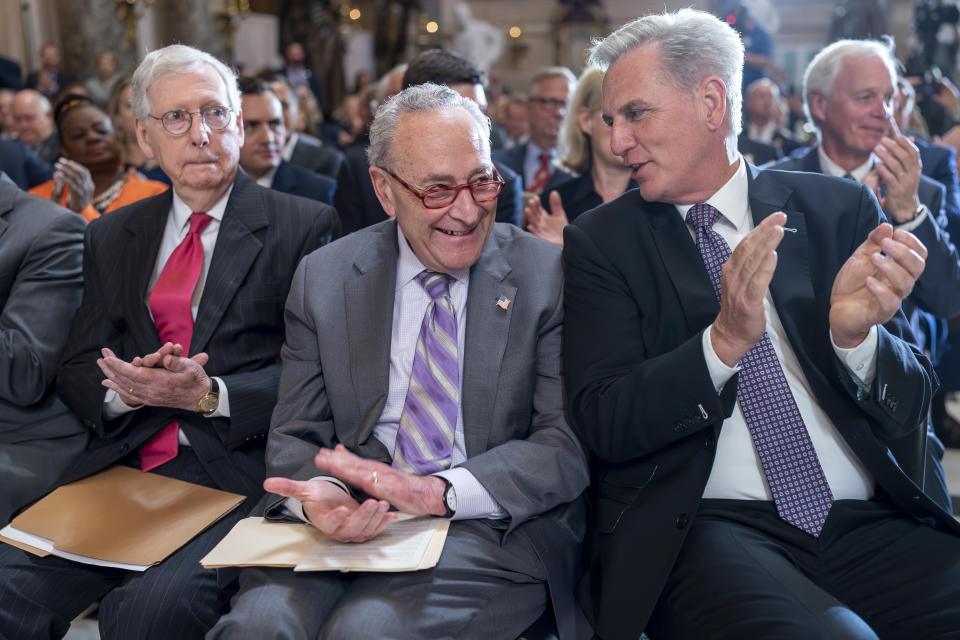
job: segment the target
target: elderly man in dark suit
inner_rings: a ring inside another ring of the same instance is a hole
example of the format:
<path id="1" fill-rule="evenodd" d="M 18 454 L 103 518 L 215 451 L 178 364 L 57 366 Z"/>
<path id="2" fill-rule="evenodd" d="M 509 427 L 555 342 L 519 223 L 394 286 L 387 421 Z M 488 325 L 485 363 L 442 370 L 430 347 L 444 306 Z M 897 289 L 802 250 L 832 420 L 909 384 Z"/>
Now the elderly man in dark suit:
<path id="1" fill-rule="evenodd" d="M 240 100 L 232 71 L 210 55 L 178 44 L 149 53 L 133 76 L 133 102 L 139 144 L 149 158 L 155 158 L 173 183 L 173 189 L 116 211 L 89 227 L 84 242 L 84 292 L 58 372 L 58 392 L 91 431 L 92 445 L 62 480 L 83 477 L 118 462 L 135 468 L 246 495 L 252 504 L 261 494 L 265 437 L 280 375 L 279 354 L 284 332 L 283 302 L 299 259 L 336 236 L 339 226 L 334 210 L 326 205 L 261 188 L 238 169 L 239 150 L 244 138 Z M 215 572 L 202 570 L 197 562 L 250 506 L 222 519 L 158 565 L 138 574 L 47 557 L 39 559 L 7 546 L 0 550 L 0 636 L 11 638 L 59 637 L 87 605 L 100 599 L 98 619 L 102 638 L 194 638 L 202 636 L 224 608 L 231 590 L 220 588 Z"/>
<path id="2" fill-rule="evenodd" d="M 61 473 L 86 446 L 89 433 L 59 399 L 53 383 L 57 362 L 66 343 L 70 319 L 80 302 L 82 284 L 81 267 L 84 220 L 73 212 L 21 191 L 0 171 L 0 362 L 0 466 L 0 523 L 6 524 L 16 510 L 49 490 Z"/>
<path id="3" fill-rule="evenodd" d="M 588 482 L 585 456 L 564 418 L 559 361 L 562 312 L 559 249 L 512 226 L 493 222 L 501 182 L 495 178 L 489 154 L 489 124 L 475 103 L 440 85 L 426 84 L 405 89 L 379 110 L 371 129 L 370 174 L 383 207 L 393 219 L 354 233 L 306 258 L 297 272 L 286 309 L 288 322 L 280 396 L 268 443 L 268 489 L 288 499 L 271 502 L 267 515 L 295 512 L 334 539 L 350 542 L 374 538 L 396 518 L 390 505 L 405 513 L 453 519 L 444 549 L 436 568 L 403 574 L 357 576 L 249 568 L 241 574 L 241 591 L 209 638 L 386 638 L 515 637 L 545 610 L 548 588 L 562 639 L 577 634 L 576 608 L 572 596 L 584 512 L 577 498 Z"/>
<path id="4" fill-rule="evenodd" d="M 633 168 L 638 188 L 576 220 L 565 229 L 565 370 L 571 423 L 596 458 L 596 506 L 588 574 L 581 591 L 601 638 L 636 638 L 646 625 L 652 638 L 805 638 L 950 637 L 960 628 L 960 525 L 922 490 L 926 417 L 935 383 L 929 361 L 913 344 L 899 306 L 924 268 L 925 248 L 912 234 L 886 224 L 872 190 L 851 181 L 803 173 L 756 169 L 736 153 L 744 44 L 729 25 L 709 14 L 688 9 L 629 22 L 593 48 L 590 61 L 605 68 L 602 115 L 611 126 L 612 150 Z"/>
<path id="5" fill-rule="evenodd" d="M 332 205 L 337 182 L 331 177 L 302 168 L 283 159 L 282 153 L 286 134 L 281 103 L 278 97 L 261 78 L 241 77 L 238 83 L 241 95 L 245 132 L 244 143 L 240 150 L 240 164 L 244 171 L 260 185 L 283 192 L 320 201 Z"/>

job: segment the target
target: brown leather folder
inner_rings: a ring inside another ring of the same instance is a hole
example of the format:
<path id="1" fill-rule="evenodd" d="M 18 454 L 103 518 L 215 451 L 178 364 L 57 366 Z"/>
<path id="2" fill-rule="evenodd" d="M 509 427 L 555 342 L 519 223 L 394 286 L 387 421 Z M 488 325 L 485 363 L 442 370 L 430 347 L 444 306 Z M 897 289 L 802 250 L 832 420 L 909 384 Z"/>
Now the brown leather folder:
<path id="1" fill-rule="evenodd" d="M 48 552 L 56 555 L 71 554 L 96 561 L 129 565 L 150 566 L 160 562 L 242 502 L 245 496 L 230 493 L 122 466 L 116 466 L 102 472 L 58 488 L 16 517 L 9 525 L 17 530 L 52 541 L 54 547 Z"/>

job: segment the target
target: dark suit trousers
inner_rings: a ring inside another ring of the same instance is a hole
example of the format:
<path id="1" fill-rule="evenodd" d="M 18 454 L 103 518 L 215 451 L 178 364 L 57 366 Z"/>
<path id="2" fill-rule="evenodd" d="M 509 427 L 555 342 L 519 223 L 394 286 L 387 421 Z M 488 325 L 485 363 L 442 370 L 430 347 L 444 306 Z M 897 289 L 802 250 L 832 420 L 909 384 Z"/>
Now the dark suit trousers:
<path id="1" fill-rule="evenodd" d="M 716 638 L 781 640 L 823 638 L 928 640 L 960 637 L 960 539 L 905 516 L 880 501 L 839 500 L 834 504 L 820 537 L 815 539 L 779 519 L 772 502 L 704 499 L 647 629 L 654 640 Z"/>
<path id="2" fill-rule="evenodd" d="M 36 640 L 61 637 L 67 632 L 70 622 L 94 601 L 101 600 L 98 615 L 101 636 L 105 639 L 128 640 L 132 639 L 181 640 L 201 638 L 227 607 L 229 598 L 237 588 L 221 589 L 217 583 L 217 571 L 203 569 L 198 563 L 242 516 L 246 505 L 243 504 L 159 564 L 141 573 L 71 562 L 54 556 L 40 558 L 0 543 L 0 640 Z M 210 487 L 215 487 L 190 447 L 181 447 L 179 456 L 152 471 Z"/>

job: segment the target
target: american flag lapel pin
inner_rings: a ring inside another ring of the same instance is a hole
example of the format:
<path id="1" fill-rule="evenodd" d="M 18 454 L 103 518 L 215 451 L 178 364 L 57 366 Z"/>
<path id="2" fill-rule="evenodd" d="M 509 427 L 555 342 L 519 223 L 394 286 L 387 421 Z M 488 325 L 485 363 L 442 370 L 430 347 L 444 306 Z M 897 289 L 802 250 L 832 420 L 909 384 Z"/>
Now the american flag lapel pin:
<path id="1" fill-rule="evenodd" d="M 505 311 L 508 310 L 511 300 L 503 295 L 500 295 L 495 305 Z"/>

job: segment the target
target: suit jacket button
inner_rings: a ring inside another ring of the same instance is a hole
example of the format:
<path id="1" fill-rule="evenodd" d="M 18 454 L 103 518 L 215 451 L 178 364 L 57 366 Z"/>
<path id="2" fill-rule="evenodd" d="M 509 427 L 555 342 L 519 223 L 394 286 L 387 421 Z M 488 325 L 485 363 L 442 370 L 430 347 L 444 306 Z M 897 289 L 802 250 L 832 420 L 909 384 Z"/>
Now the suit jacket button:
<path id="1" fill-rule="evenodd" d="M 86 427 L 91 429 L 95 428 L 95 424 L 92 420 L 88 419 L 83 419 L 83 423 Z"/>
<path id="2" fill-rule="evenodd" d="M 689 523 L 689 518 L 687 514 L 680 514 L 675 520 L 675 525 L 677 529 L 684 529 Z"/>
<path id="3" fill-rule="evenodd" d="M 716 440 L 714 436 L 710 434 L 707 438 L 703 447 L 707 450 L 713 450 L 716 444 Z"/>
<path id="4" fill-rule="evenodd" d="M 121 454 L 125 454 L 130 450 L 130 446 L 128 443 L 124 443 L 119 447 L 119 451 Z"/>

